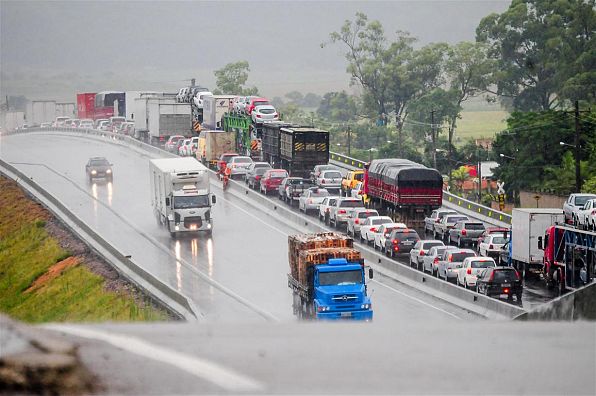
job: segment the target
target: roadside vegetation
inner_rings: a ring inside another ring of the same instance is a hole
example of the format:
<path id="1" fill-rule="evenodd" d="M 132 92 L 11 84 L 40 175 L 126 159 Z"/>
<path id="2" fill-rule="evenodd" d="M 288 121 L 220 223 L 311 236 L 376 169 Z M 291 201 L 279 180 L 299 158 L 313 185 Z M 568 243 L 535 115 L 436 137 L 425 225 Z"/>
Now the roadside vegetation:
<path id="1" fill-rule="evenodd" d="M 115 271 L 99 259 L 60 225 L 44 207 L 28 198 L 14 182 L 0 176 L 0 311 L 16 319 L 28 322 L 76 322 L 168 320 L 168 313 L 155 307 L 133 287 L 121 279 Z"/>

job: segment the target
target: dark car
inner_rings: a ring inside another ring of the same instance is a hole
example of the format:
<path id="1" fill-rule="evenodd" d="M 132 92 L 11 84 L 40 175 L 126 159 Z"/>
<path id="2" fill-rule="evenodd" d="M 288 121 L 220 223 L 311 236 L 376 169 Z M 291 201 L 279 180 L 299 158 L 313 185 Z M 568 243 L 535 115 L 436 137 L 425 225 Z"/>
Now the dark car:
<path id="1" fill-rule="evenodd" d="M 487 296 L 501 296 L 506 295 L 510 301 L 514 294 L 518 302 L 521 302 L 522 298 L 523 286 L 519 273 L 512 267 L 490 267 L 479 274 L 477 281 L 477 290 L 478 292 Z"/>
<path id="2" fill-rule="evenodd" d="M 103 178 L 109 181 L 113 181 L 112 165 L 106 158 L 102 157 L 91 157 L 86 165 L 86 172 L 88 180 L 91 181 L 97 178 Z"/>
<path id="3" fill-rule="evenodd" d="M 391 233 L 386 239 L 385 244 L 385 252 L 387 256 L 396 257 L 394 256 L 398 254 L 409 253 L 413 247 L 420 239 L 419 235 L 415 230 L 406 228 L 395 228 Z"/>
<path id="4" fill-rule="evenodd" d="M 247 174 L 247 182 L 248 186 L 252 189 L 256 189 L 260 185 L 260 181 L 265 172 L 271 168 L 261 167 L 257 167 L 259 168 L 255 168 Z"/>

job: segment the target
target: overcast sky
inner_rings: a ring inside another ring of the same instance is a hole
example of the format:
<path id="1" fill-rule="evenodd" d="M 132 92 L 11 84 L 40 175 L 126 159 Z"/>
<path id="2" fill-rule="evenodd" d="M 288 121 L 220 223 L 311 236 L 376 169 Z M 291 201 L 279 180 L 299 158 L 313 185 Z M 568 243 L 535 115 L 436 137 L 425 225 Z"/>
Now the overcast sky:
<path id="1" fill-rule="evenodd" d="M 338 30 L 346 19 L 353 19 L 356 12 L 362 11 L 371 19 L 379 19 L 390 39 L 398 29 L 408 31 L 419 39 L 419 45 L 442 41 L 453 43 L 464 40 L 474 40 L 475 30 L 480 20 L 489 13 L 506 11 L 511 1 L 476 0 L 462 1 L 225 1 L 116 1 L 77 1 L 67 2 L 8 1 L 0 0 L 0 60 L 2 96 L 24 94 L 30 99 L 53 99 L 74 101 L 76 92 L 108 90 L 158 90 L 173 91 L 186 84 L 183 80 L 195 77 L 198 83 L 211 88 L 215 86 L 213 71 L 230 62 L 247 59 L 251 68 L 248 85 L 257 85 L 264 96 L 280 96 L 293 90 L 321 93 L 349 88 L 349 82 L 343 50 L 338 44 L 321 48 L 321 43 L 328 40 L 330 32 Z"/>

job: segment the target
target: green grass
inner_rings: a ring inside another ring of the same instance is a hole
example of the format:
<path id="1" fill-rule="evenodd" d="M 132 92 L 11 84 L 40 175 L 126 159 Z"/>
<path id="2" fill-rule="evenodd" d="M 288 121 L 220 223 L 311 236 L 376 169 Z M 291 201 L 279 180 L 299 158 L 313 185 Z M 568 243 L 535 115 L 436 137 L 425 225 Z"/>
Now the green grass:
<path id="1" fill-rule="evenodd" d="M 507 111 L 464 111 L 462 114 L 462 119 L 458 120 L 456 134 L 456 145 L 462 145 L 472 139 L 489 138 L 493 138 L 496 133 L 506 128 L 506 120 L 508 116 Z"/>
<path id="2" fill-rule="evenodd" d="M 36 288 L 26 291 L 40 276 L 47 273 L 52 266 L 70 256 L 45 229 L 45 214 L 37 205 L 26 199 L 19 190 L 0 179 L 0 310 L 14 318 L 28 322 L 69 321 L 119 321 L 164 320 L 168 319 L 167 314 L 154 308 L 148 303 L 138 304 L 131 294 L 105 290 L 105 280 L 91 271 L 81 264 L 67 268 L 57 277 L 51 277 Z M 37 217 L 31 213 L 44 217 Z"/>

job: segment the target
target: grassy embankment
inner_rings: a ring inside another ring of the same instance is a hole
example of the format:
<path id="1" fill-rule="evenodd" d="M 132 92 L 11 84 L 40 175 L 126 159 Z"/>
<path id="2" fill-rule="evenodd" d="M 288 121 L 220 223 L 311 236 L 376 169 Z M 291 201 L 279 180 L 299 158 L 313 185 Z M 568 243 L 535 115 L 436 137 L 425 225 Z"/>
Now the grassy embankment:
<path id="1" fill-rule="evenodd" d="M 458 120 L 456 134 L 458 141 L 455 143 L 459 146 L 464 144 L 471 139 L 489 138 L 493 138 L 497 132 L 504 130 L 506 127 L 506 120 L 509 113 L 505 111 L 497 110 L 499 111 L 462 111 L 462 120 Z"/>
<path id="2" fill-rule="evenodd" d="M 30 200 L 14 182 L 0 176 L 0 310 L 14 318 L 28 322 L 69 321 L 121 321 L 164 320 L 168 319 L 167 313 L 155 308 L 123 281 L 112 283 L 108 291 L 106 278 L 91 271 L 86 265 L 87 254 L 73 255 L 62 247 L 59 241 L 48 229 L 48 224 L 51 220 L 51 214 L 40 205 Z"/>

